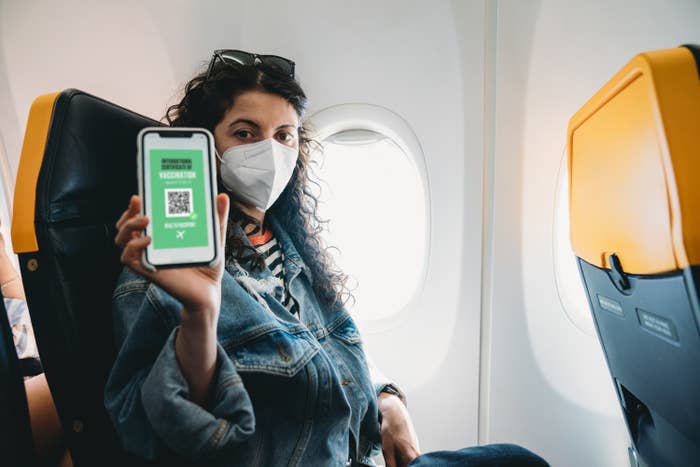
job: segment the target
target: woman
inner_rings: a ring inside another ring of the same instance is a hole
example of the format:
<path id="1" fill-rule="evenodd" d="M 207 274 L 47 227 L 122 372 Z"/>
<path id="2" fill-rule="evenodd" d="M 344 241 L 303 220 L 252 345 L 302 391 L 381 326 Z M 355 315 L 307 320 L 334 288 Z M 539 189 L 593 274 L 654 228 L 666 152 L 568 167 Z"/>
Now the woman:
<path id="1" fill-rule="evenodd" d="M 294 78 L 294 62 L 275 56 L 259 56 L 239 51 L 217 51 L 207 70 L 188 83 L 182 101 L 168 110 L 167 118 L 170 125 L 204 127 L 213 132 L 218 159 L 219 186 L 225 190 L 215 198 L 226 259 L 213 267 L 167 269 L 153 272 L 144 269 L 139 258 L 151 239 L 140 235 L 149 220 L 139 214 L 141 201 L 135 196 L 119 222 L 116 243 L 124 248 L 121 259 L 125 267 L 113 294 L 115 333 L 120 350 L 105 391 L 105 402 L 125 449 L 150 459 L 173 457 L 213 465 L 370 465 L 382 444 L 387 465 L 405 465 L 419 454 L 418 442 L 399 390 L 391 385 L 372 383 L 358 330 L 343 306 L 345 275 L 335 270 L 320 238 L 321 224 L 316 214 L 317 201 L 309 179 L 310 140 L 302 122 L 308 99 Z M 243 152 L 253 149 L 259 156 L 278 163 L 274 171 L 252 179 L 241 177 L 235 168 Z"/>

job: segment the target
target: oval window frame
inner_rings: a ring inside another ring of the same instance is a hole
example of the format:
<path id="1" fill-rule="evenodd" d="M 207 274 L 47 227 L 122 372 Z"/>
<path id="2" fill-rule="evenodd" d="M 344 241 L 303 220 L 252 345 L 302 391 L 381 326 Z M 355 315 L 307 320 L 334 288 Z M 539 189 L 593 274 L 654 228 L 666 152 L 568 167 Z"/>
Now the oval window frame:
<path id="1" fill-rule="evenodd" d="M 569 186 L 568 165 L 568 153 L 565 147 L 560 164 L 555 185 L 552 221 L 552 264 L 557 296 L 567 318 L 575 327 L 588 336 L 596 338 L 596 331 L 587 296 L 580 273 L 576 274 L 576 279 L 572 278 L 566 271 L 572 272 L 571 261 L 573 260 L 575 268 L 578 272 L 578 264 L 576 264 L 576 256 L 571 246 L 570 234 Z M 572 281 L 577 281 L 577 285 L 573 285 Z"/>
<path id="2" fill-rule="evenodd" d="M 391 110 L 378 105 L 362 103 L 345 103 L 330 106 L 312 113 L 307 119 L 313 139 L 322 144 L 328 138 L 336 134 L 351 130 L 366 130 L 380 133 L 394 142 L 414 166 L 423 185 L 425 218 L 424 243 L 423 253 L 417 282 L 406 304 L 401 308 L 388 316 L 377 319 L 356 319 L 365 332 L 379 332 L 397 326 L 417 310 L 417 303 L 424 292 L 431 253 L 432 239 L 431 186 L 424 152 L 416 133 L 406 120 Z"/>

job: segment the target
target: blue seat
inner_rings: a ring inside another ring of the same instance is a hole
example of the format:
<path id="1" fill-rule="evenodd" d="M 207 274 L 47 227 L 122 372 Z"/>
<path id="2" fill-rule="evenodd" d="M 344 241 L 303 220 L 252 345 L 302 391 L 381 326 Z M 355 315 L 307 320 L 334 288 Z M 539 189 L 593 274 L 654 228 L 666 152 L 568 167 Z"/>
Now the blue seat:
<path id="1" fill-rule="evenodd" d="M 127 205 L 131 195 L 137 192 L 136 163 L 136 134 L 145 126 L 158 126 L 158 122 L 81 91 L 70 88 L 62 92 L 41 96 L 35 100 L 30 111 L 15 187 L 12 231 L 13 247 L 18 256 L 29 309 L 47 381 L 54 399 L 66 440 L 76 467 L 137 465 L 138 461 L 125 453 L 120 447 L 103 403 L 104 386 L 116 354 L 112 330 L 111 296 L 121 265 L 119 260 L 120 252 L 114 244 L 115 223 Z"/>
<path id="2" fill-rule="evenodd" d="M 633 445 L 632 458 L 647 466 L 690 466 L 700 464 L 700 203 L 700 161 L 698 154 L 700 131 L 700 50 L 693 45 L 641 54 L 631 61 L 572 118 L 569 127 L 569 151 L 571 238 L 599 337 Z"/>

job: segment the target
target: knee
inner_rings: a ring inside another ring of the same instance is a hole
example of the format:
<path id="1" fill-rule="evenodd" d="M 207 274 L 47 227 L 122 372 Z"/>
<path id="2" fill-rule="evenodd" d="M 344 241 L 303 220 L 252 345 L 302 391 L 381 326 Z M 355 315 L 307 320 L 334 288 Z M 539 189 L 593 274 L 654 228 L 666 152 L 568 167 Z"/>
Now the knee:
<path id="1" fill-rule="evenodd" d="M 549 467 L 548 463 L 538 455 L 520 446 L 513 444 L 492 444 L 481 446 L 468 447 L 455 451 L 437 451 L 424 454 L 415 459 L 409 466 L 413 467 L 452 466 L 487 467 Z"/>
<path id="2" fill-rule="evenodd" d="M 549 464 L 541 457 L 529 450 L 519 445 L 507 443 L 482 446 L 482 447 L 492 450 L 494 457 L 495 458 L 500 460 L 504 466 L 531 467 L 549 467 Z"/>

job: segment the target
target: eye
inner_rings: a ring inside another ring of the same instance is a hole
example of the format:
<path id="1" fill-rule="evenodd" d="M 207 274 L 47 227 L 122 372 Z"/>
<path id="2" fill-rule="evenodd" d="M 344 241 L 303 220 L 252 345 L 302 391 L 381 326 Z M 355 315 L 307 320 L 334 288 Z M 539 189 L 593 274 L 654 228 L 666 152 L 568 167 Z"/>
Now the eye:
<path id="1" fill-rule="evenodd" d="M 282 131 L 277 134 L 277 138 L 280 142 L 289 144 L 290 143 L 294 142 L 296 138 L 296 134 L 288 131 Z"/>
<path id="2" fill-rule="evenodd" d="M 232 134 L 239 139 L 248 139 L 252 137 L 254 135 L 249 130 L 245 129 L 241 129 L 236 131 Z"/>

